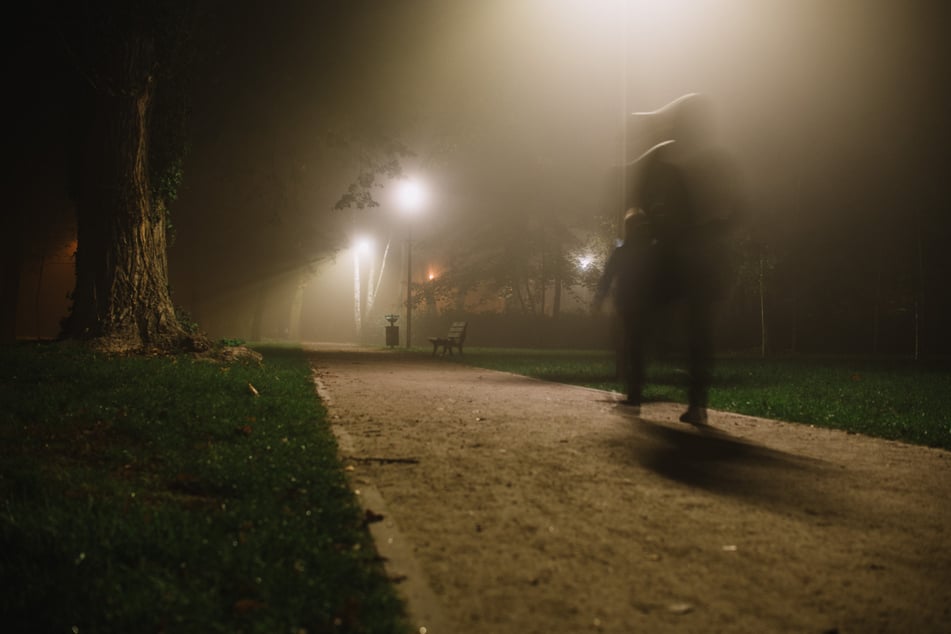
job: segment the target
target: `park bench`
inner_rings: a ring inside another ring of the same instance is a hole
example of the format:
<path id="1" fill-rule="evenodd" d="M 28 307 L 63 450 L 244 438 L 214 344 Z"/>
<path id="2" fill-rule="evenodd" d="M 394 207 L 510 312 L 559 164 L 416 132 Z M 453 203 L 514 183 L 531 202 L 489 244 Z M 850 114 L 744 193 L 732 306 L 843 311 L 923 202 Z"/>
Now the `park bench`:
<path id="1" fill-rule="evenodd" d="M 463 346 L 466 336 L 467 326 L 467 322 L 463 321 L 453 322 L 449 329 L 448 334 L 444 337 L 429 337 L 428 339 L 433 345 L 433 350 L 432 355 L 435 356 L 437 350 L 442 346 L 443 356 L 448 351 L 452 356 L 454 347 L 459 350 L 460 356 L 463 352 Z"/>

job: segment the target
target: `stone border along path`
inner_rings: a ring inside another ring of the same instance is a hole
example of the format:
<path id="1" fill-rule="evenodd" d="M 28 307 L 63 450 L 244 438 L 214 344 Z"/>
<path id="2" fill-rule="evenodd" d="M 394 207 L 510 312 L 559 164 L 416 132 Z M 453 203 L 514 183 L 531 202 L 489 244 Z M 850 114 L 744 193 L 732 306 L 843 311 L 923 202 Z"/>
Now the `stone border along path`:
<path id="1" fill-rule="evenodd" d="M 710 431 L 702 432 L 676 421 L 682 407 L 663 403 L 646 405 L 640 419 L 616 403 L 617 395 L 460 365 L 441 358 L 408 357 L 400 352 L 308 344 L 319 394 L 327 407 L 350 481 L 370 519 L 372 536 L 408 606 L 415 631 L 431 634 L 548 634 L 586 632 L 944 632 L 951 621 L 951 453 L 800 425 L 712 411 Z"/>

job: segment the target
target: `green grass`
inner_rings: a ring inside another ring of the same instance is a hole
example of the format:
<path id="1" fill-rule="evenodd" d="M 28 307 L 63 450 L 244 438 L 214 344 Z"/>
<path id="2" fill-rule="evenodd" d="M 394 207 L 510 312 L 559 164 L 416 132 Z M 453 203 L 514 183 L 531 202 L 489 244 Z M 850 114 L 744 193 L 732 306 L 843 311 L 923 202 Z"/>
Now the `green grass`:
<path id="1" fill-rule="evenodd" d="M 710 404 L 712 408 L 775 419 L 816 425 L 918 444 L 951 449 L 951 368 L 947 363 L 929 364 L 906 361 L 876 361 L 864 359 L 773 359 L 725 358 L 717 361 Z M 548 380 L 623 392 L 624 386 L 615 379 L 614 354 L 609 351 L 534 350 L 467 348 L 463 361 L 472 365 L 522 374 Z M 686 374 L 678 362 L 666 361 L 649 364 L 645 400 L 686 403 Z"/>
<path id="2" fill-rule="evenodd" d="M 309 366 L 299 349 L 266 348 L 264 366 L 241 364 L 226 366 L 180 358 L 105 357 L 66 344 L 30 344 L 0 347 L 0 572 L 3 630 L 14 632 L 406 632 L 403 608 L 384 573 L 336 456 L 336 445 L 311 384 Z"/>

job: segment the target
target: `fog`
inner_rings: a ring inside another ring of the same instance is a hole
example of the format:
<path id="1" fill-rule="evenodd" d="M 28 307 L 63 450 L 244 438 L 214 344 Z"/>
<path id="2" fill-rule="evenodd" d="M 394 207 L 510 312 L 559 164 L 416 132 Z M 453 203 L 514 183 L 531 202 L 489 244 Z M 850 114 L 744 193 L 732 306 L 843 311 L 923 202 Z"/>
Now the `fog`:
<path id="1" fill-rule="evenodd" d="M 413 280 L 419 315 L 436 318 L 456 311 L 543 315 L 580 313 L 586 305 L 590 271 L 559 272 L 558 281 L 531 283 L 514 253 L 556 242 L 576 259 L 592 250 L 602 260 L 613 236 L 610 218 L 617 215 L 616 167 L 636 157 L 653 142 L 629 125 L 630 113 L 654 109 L 687 92 L 706 93 L 716 104 L 718 132 L 742 170 L 754 216 L 750 231 L 769 246 L 788 288 L 825 288 L 832 295 L 870 274 L 855 261 L 912 260 L 922 232 L 937 244 L 947 234 L 946 199 L 934 175 L 947 166 L 947 64 L 938 2 L 782 0 L 479 0 L 404 0 L 397 2 L 282 2 L 238 9 L 222 21 L 217 52 L 206 59 L 195 103 L 195 140 L 181 197 L 173 210 L 177 239 L 169 255 L 175 298 L 215 337 L 355 340 L 381 340 L 386 313 L 405 314 L 407 239 L 412 231 Z M 429 200 L 410 219 L 395 195 L 394 158 L 405 176 L 425 183 Z M 378 206 L 335 208 L 361 175 L 376 175 L 368 191 Z M 414 342 L 424 341 L 439 319 L 414 326 Z M 361 238 L 372 238 L 373 248 L 356 257 L 352 246 Z M 931 248 L 935 270 L 947 270 L 947 256 Z"/>

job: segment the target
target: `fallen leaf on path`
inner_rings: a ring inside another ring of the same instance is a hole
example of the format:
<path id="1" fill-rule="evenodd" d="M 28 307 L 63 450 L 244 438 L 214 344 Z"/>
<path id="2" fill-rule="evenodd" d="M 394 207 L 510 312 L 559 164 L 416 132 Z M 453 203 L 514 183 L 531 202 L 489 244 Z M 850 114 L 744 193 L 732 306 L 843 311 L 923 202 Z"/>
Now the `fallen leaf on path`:
<path id="1" fill-rule="evenodd" d="M 672 613 L 681 615 L 689 613 L 693 610 L 693 606 L 688 603 L 672 603 L 667 606 L 668 611 Z"/>

